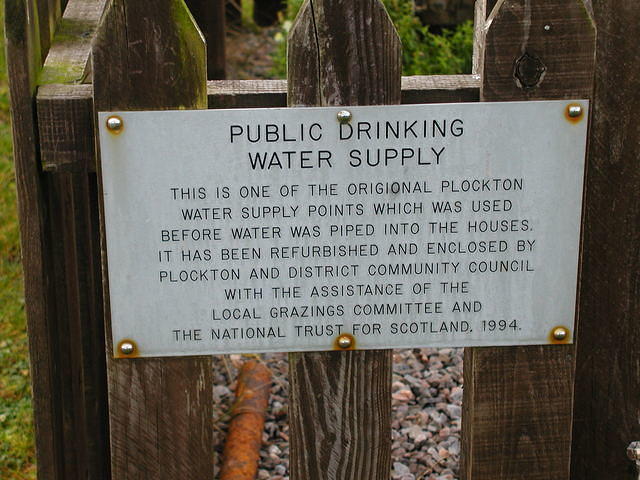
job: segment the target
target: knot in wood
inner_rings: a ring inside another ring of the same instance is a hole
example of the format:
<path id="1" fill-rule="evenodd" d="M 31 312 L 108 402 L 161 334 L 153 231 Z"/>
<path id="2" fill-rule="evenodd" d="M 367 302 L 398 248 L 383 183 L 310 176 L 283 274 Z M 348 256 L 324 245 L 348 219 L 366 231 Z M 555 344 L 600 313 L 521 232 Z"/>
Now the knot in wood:
<path id="1" fill-rule="evenodd" d="M 546 67 L 539 57 L 526 52 L 515 62 L 514 76 L 519 87 L 525 89 L 531 89 L 537 87 L 541 82 L 546 71 Z"/>

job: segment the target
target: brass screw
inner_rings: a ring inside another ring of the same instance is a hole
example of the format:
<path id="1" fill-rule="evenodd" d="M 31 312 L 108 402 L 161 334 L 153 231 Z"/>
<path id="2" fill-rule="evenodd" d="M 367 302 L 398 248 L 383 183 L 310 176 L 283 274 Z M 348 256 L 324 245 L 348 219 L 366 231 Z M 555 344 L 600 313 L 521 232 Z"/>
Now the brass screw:
<path id="1" fill-rule="evenodd" d="M 342 110 L 337 113 L 337 118 L 339 122 L 339 123 L 343 124 L 348 123 L 350 122 L 352 118 L 352 113 L 347 110 Z"/>
<path id="2" fill-rule="evenodd" d="M 106 126 L 109 131 L 114 134 L 118 134 L 122 132 L 123 128 L 123 119 L 118 116 L 114 115 L 108 117 L 106 121 Z"/>
<path id="3" fill-rule="evenodd" d="M 353 341 L 352 337 L 349 335 L 344 334 L 339 337 L 338 336 L 337 343 L 338 347 L 345 350 L 351 348 Z"/>
<path id="4" fill-rule="evenodd" d="M 120 344 L 120 352 L 124 355 L 130 355 L 134 353 L 135 351 L 135 346 L 132 342 L 128 341 L 125 341 Z"/>
<path id="5" fill-rule="evenodd" d="M 569 330 L 565 327 L 555 327 L 552 333 L 554 340 L 559 341 L 564 341 L 568 339 L 569 335 Z"/>
<path id="6" fill-rule="evenodd" d="M 573 104 L 572 104 L 567 107 L 567 115 L 571 118 L 575 119 L 580 118 L 583 114 L 583 109 L 581 105 Z"/>

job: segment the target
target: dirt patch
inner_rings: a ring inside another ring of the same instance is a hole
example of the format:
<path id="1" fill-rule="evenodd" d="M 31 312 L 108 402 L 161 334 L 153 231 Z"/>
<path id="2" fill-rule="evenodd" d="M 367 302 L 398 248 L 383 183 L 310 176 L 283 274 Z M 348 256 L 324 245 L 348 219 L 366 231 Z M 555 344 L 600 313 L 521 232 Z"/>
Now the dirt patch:
<path id="1" fill-rule="evenodd" d="M 278 30 L 277 26 L 259 29 L 254 32 L 244 30 L 227 32 L 226 40 L 227 79 L 273 79 L 273 67 L 272 54 L 277 46 L 274 36 Z"/>

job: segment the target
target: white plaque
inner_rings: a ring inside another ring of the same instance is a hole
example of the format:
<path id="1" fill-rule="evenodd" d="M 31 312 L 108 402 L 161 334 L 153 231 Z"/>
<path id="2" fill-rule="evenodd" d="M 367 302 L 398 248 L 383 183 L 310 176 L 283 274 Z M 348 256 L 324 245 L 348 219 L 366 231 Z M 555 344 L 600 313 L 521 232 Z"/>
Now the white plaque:
<path id="1" fill-rule="evenodd" d="M 139 356 L 179 356 L 211 353 L 334 350 L 339 334 L 352 334 L 358 349 L 436 346 L 497 346 L 551 343 L 551 332 L 560 325 L 572 332 L 575 308 L 588 101 L 527 102 L 350 107 L 351 121 L 340 124 L 337 115 L 341 108 L 261 109 L 100 113 L 99 118 L 111 316 L 114 345 L 133 340 Z M 112 114 L 122 118 L 122 130 L 116 134 L 105 127 Z"/>

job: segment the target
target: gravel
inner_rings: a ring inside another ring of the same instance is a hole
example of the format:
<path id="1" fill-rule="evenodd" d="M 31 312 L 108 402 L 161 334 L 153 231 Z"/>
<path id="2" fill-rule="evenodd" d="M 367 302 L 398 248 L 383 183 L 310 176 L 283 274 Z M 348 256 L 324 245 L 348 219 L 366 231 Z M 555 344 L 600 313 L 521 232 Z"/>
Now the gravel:
<path id="1" fill-rule="evenodd" d="M 462 389 L 463 349 L 427 349 L 395 350 L 394 355 L 392 394 L 392 464 L 391 479 L 396 480 L 455 480 L 459 467 Z M 289 456 L 289 432 L 287 415 L 288 395 L 288 368 L 286 354 L 266 354 L 260 356 L 271 369 L 274 380 L 265 424 L 258 476 L 260 480 L 288 480 Z M 216 425 L 216 443 L 219 447 L 215 465 L 219 465 L 232 402 L 236 376 L 243 359 L 240 355 L 214 357 L 214 373 L 217 386 L 214 390 Z"/>

